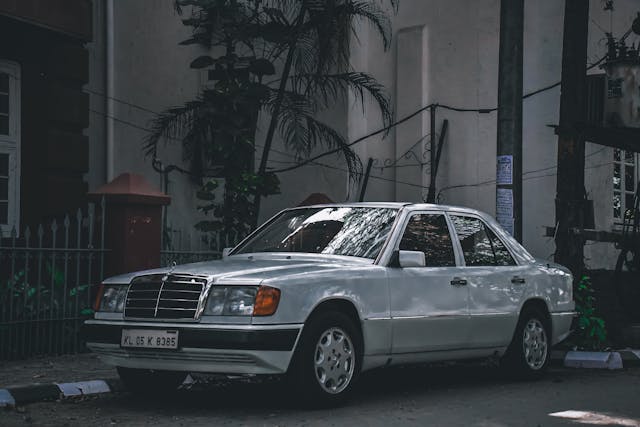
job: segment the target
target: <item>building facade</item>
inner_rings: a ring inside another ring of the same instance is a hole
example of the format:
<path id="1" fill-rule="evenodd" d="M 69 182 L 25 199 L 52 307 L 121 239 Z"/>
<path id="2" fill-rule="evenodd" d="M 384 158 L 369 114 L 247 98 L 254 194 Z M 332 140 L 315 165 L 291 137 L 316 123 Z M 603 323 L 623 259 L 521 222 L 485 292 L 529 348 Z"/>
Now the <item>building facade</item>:
<path id="1" fill-rule="evenodd" d="M 89 53 L 86 47 L 92 40 L 92 4 L 89 0 L 55 1 L 0 1 L 0 227 L 6 236 L 14 225 L 17 230 L 74 210 L 83 204 L 88 187 L 85 175 L 89 169 L 89 141 L 85 133 L 89 125 L 89 95 L 82 90 L 89 79 Z"/>
<path id="2" fill-rule="evenodd" d="M 0 219 L 4 232 L 12 224 L 25 224 L 75 208 L 87 193 L 124 172 L 138 172 L 173 198 L 166 214 L 168 231 L 189 229 L 205 216 L 198 211 L 197 186 L 180 172 L 161 173 L 174 163 L 183 166 L 180 144 L 170 141 L 158 151 L 155 162 L 141 150 L 154 114 L 196 97 L 206 81 L 206 74 L 189 68 L 189 63 L 202 52 L 199 47 L 177 45 L 190 34 L 173 7 L 173 0 L 118 1 L 114 0 L 0 1 L 0 198 Z M 495 215 L 496 148 L 499 28 L 499 0 L 401 0 L 398 14 L 392 14 L 394 36 L 391 50 L 385 52 L 373 29 L 361 24 L 352 41 L 351 63 L 356 70 L 369 72 L 385 85 L 395 105 L 397 120 L 431 104 L 437 104 L 434 130 L 428 109 L 395 127 L 388 135 L 378 135 L 353 146 L 365 165 L 370 158 L 373 162 L 365 201 L 424 201 L 430 181 L 431 157 L 429 151 L 431 135 L 441 136 L 445 119 L 448 123 L 436 183 L 437 202 L 470 206 Z M 524 99 L 523 243 L 537 257 L 553 259 L 554 238 L 545 236 L 547 227 L 554 228 L 557 140 L 552 126 L 558 124 L 560 88 L 555 86 Z M 585 174 L 587 197 L 594 202 L 595 228 L 606 231 L 618 227 L 639 178 L 637 154 L 587 143 Z M 524 93 L 531 93 L 558 83 L 561 72 L 564 2 L 555 0 L 525 1 L 524 52 Z M 324 193 L 335 201 L 356 200 L 361 186 L 350 181 L 341 158 L 330 155 L 304 167 L 279 174 L 282 193 L 264 200 L 261 221 L 281 209 L 296 205 L 312 193 Z M 590 0 L 589 61 L 593 64 L 606 54 L 606 31 L 618 38 L 628 30 L 640 7 L 637 0 L 615 0 L 613 11 L 604 9 L 604 1 Z M 323 117 L 352 141 L 379 129 L 383 123 L 372 102 L 363 107 L 352 97 L 336 100 L 335 107 Z M 592 268 L 613 268 L 616 254 L 612 244 L 599 243 L 586 246 L 586 264 Z M 296 157 L 278 143 L 269 161 L 273 170 L 296 163 Z M 260 145 L 267 125 L 263 119 L 256 140 Z M 604 73 L 600 67 L 594 67 L 588 73 Z M 627 44 L 640 42 L 633 34 Z"/>

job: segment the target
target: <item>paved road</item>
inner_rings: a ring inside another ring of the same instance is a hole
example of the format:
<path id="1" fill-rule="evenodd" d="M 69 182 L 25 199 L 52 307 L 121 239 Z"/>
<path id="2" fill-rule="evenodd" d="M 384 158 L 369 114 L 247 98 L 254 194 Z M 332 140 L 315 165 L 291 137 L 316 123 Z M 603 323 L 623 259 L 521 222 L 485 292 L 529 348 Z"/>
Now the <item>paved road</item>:
<path id="1" fill-rule="evenodd" d="M 137 397 L 124 393 L 73 402 L 54 402 L 34 404 L 19 409 L 0 412 L 0 426 L 74 426 L 123 425 L 164 426 L 232 425 L 385 426 L 401 425 L 430 426 L 472 426 L 493 427 L 508 426 L 609 425 L 640 426 L 640 368 L 618 371 L 593 371 L 553 368 L 544 379 L 533 382 L 516 382 L 501 378 L 496 368 L 474 365 L 449 367 L 419 367 L 387 369 L 363 375 L 353 399 L 347 406 L 331 410 L 306 410 L 295 407 L 283 400 L 276 382 L 262 382 L 249 384 L 236 382 L 207 386 L 198 390 L 182 391 L 171 397 L 156 400 Z M 549 414 L 563 412 L 564 418 Z"/>

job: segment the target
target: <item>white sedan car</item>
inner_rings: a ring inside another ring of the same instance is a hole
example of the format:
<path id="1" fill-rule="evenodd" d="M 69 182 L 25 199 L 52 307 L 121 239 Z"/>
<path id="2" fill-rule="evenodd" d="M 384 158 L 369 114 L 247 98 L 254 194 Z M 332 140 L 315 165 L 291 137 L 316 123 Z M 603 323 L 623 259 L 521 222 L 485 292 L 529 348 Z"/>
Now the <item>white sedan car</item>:
<path id="1" fill-rule="evenodd" d="M 525 376 L 539 375 L 548 364 L 551 347 L 568 336 L 573 319 L 572 276 L 565 267 L 535 259 L 487 214 L 466 208 L 424 204 L 392 203 L 356 203 L 304 207 L 286 210 L 272 218 L 220 260 L 133 273 L 104 280 L 95 318 L 85 322 L 87 345 L 107 363 L 117 367 L 121 378 L 131 390 L 150 391 L 177 387 L 189 373 L 258 374 L 285 374 L 308 400 L 332 404 L 346 397 L 361 371 L 389 365 L 491 357 L 499 357 L 512 371 Z"/>

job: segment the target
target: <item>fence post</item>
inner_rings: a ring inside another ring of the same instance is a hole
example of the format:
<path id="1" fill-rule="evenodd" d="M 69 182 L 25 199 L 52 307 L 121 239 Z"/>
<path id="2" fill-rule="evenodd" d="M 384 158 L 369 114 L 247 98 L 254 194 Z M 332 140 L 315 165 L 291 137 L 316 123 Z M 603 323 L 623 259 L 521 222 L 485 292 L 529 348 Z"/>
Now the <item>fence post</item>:
<path id="1" fill-rule="evenodd" d="M 106 200 L 105 229 L 106 248 L 110 250 L 106 254 L 105 276 L 109 276 L 139 270 L 160 267 L 162 206 L 170 204 L 170 196 L 156 190 L 140 175 L 128 173 L 124 173 L 95 191 L 89 194 L 89 198 L 95 201 L 100 201 L 103 196 Z"/>

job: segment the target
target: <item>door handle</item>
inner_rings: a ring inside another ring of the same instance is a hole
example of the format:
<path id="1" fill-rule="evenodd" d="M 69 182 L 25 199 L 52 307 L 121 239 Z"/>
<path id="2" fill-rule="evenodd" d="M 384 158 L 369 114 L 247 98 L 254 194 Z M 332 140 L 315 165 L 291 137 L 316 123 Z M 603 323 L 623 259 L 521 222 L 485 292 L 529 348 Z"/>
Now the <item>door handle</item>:
<path id="1" fill-rule="evenodd" d="M 514 276 L 511 280 L 512 283 L 515 284 L 523 284 L 526 282 L 525 278 L 517 276 Z"/>
<path id="2" fill-rule="evenodd" d="M 468 280 L 456 277 L 455 277 L 451 280 L 450 284 L 453 286 L 462 286 L 467 285 L 467 281 Z"/>

